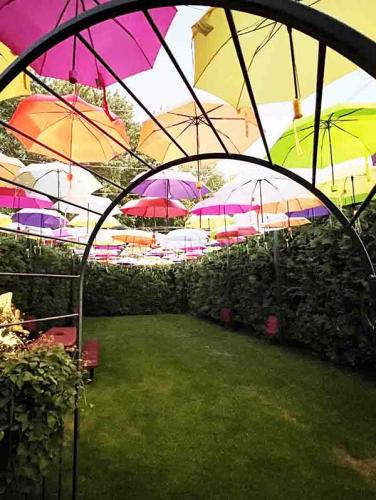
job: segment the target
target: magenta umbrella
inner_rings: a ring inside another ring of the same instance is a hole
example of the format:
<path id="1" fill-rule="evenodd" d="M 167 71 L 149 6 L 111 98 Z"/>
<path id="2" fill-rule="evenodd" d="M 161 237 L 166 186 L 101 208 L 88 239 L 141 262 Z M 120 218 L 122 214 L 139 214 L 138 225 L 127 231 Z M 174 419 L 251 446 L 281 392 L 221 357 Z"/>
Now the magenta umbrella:
<path id="1" fill-rule="evenodd" d="M 187 209 L 177 200 L 169 200 L 165 198 L 143 198 L 136 200 L 132 200 L 128 202 L 122 207 L 120 209 L 124 214 L 134 216 L 149 218 L 170 218 L 188 215 Z"/>
<path id="2" fill-rule="evenodd" d="M 196 177 L 194 177 L 192 173 L 188 172 L 175 171 L 169 170 L 171 171 L 163 171 L 155 174 L 134 188 L 131 192 L 141 196 L 150 197 L 162 197 L 174 199 L 176 200 L 198 198 L 209 193 L 209 189 L 204 184 L 200 183 Z"/>
<path id="3" fill-rule="evenodd" d="M 35 208 L 39 209 L 46 208 L 50 208 L 54 203 L 46 196 L 31 192 L 26 190 L 22 188 L 6 187 L 0 187 L 0 207 L 5 208 L 17 209 L 28 208 Z"/>
<path id="4" fill-rule="evenodd" d="M 160 48 L 160 44 L 142 11 L 136 12 L 103 22 L 82 31 L 82 36 L 122 79 L 152 68 Z M 109 0 L 26 0 L 0 0 L 0 38 L 14 53 L 21 54 L 40 38 L 60 25 L 82 13 L 108 1 Z M 77 37 L 73 36 L 54 47 L 30 64 L 38 74 L 100 88 L 106 87 L 116 81 Z M 164 38 L 176 13 L 176 7 L 153 8 L 148 11 Z"/>
<path id="5" fill-rule="evenodd" d="M 206 215 L 230 215 L 250 212 L 251 210 L 255 210 L 259 209 L 259 205 L 254 205 L 234 202 L 228 203 L 222 200 L 219 200 L 213 197 L 201 201 L 194 206 L 190 211 L 190 213 L 201 216 Z"/>

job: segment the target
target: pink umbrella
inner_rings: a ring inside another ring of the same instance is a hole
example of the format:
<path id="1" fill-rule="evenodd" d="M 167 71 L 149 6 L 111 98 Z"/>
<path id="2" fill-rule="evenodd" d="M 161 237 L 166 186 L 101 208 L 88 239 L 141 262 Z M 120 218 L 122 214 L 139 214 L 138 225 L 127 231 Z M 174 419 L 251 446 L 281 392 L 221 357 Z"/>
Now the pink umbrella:
<path id="1" fill-rule="evenodd" d="M 223 200 L 216 199 L 216 197 L 212 197 L 201 201 L 194 206 L 189 212 L 196 215 L 229 215 L 248 212 L 252 210 L 257 210 L 259 207 L 259 205 L 254 205 L 242 203 L 233 202 L 229 203 Z"/>
<path id="2" fill-rule="evenodd" d="M 126 203 L 120 210 L 127 215 L 151 218 L 170 218 L 187 215 L 188 213 L 187 209 L 179 201 L 173 200 L 169 200 L 165 198 L 144 198 L 136 200 L 132 200 Z"/>
<path id="3" fill-rule="evenodd" d="M 152 68 L 160 48 L 160 44 L 143 13 L 137 12 L 103 22 L 81 32 L 82 36 L 93 49 L 108 63 L 121 79 Z M 0 4 L 0 38 L 15 54 L 20 54 L 47 33 L 81 13 L 109 0 L 27 0 L 2 0 Z M 54 47 L 34 61 L 31 65 L 39 74 L 101 88 L 108 86 L 116 81 L 77 37 L 73 36 Z M 176 13 L 176 8 L 172 7 L 149 9 L 150 14 L 164 38 Z"/>
<path id="4" fill-rule="evenodd" d="M 17 209 L 28 208 L 36 208 L 40 209 L 52 207 L 53 203 L 48 197 L 41 195 L 36 193 L 30 192 L 22 188 L 8 187 L 0 187 L 0 207 L 5 208 Z"/>

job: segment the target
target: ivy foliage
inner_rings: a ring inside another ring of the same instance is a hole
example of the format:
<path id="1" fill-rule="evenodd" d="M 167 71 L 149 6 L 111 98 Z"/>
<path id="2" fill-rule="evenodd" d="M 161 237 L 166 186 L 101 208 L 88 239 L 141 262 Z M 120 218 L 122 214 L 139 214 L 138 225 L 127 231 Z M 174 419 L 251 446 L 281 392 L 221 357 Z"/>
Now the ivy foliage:
<path id="1" fill-rule="evenodd" d="M 62 445 L 64 422 L 64 415 L 74 407 L 76 390 L 81 384 L 81 375 L 73 359 L 60 347 L 24 350 L 0 357 L 0 494 L 28 493 L 34 491 L 40 481 L 47 473 L 52 463 L 57 459 Z"/>

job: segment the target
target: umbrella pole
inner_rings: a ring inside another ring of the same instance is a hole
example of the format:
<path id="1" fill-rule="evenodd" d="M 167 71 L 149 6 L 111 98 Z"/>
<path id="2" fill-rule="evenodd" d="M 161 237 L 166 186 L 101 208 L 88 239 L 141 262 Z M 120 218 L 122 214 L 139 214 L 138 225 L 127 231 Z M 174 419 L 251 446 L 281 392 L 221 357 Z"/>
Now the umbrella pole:
<path id="1" fill-rule="evenodd" d="M 328 135 L 329 143 L 330 157 L 331 165 L 332 183 L 332 190 L 334 191 L 335 184 L 334 171 L 334 165 L 333 150 L 331 136 L 331 131 L 330 122 L 328 125 Z"/>

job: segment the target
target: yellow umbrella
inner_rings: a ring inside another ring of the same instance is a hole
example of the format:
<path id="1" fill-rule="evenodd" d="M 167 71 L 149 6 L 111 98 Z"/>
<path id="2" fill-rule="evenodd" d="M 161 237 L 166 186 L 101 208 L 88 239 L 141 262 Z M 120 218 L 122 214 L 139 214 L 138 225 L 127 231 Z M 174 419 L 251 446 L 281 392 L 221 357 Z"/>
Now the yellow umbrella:
<path id="1" fill-rule="evenodd" d="M 1 214 L 0 212 L 0 227 L 7 227 L 11 225 L 12 224 L 12 220 L 10 216 L 5 214 Z"/>
<path id="2" fill-rule="evenodd" d="M 0 101 L 24 95 L 30 95 L 30 81 L 28 77 L 24 74 L 19 74 L 0 94 Z M 2 73 L 16 58 L 7 46 L 0 42 L 0 73 Z"/>
<path id="3" fill-rule="evenodd" d="M 303 225 L 310 224 L 309 220 L 303 217 L 289 217 L 291 218 L 285 217 L 275 220 L 268 221 L 261 224 L 263 228 L 267 230 L 270 229 L 285 229 L 294 227 L 298 227 Z"/>
<path id="4" fill-rule="evenodd" d="M 93 228 L 97 223 L 100 217 L 90 213 L 86 215 L 84 214 L 80 214 L 76 216 L 69 222 L 69 226 L 74 227 L 82 227 Z M 119 226 L 119 221 L 114 218 L 115 217 L 109 216 L 111 217 L 107 217 L 101 227 L 104 228 L 111 228 Z"/>
<path id="5" fill-rule="evenodd" d="M 216 152 L 221 149 L 220 143 L 199 109 L 193 101 L 156 117 L 163 126 L 189 155 L 194 155 L 200 153 L 209 153 Z M 248 113 L 246 117 L 242 117 L 231 106 L 215 103 L 203 103 L 203 107 L 230 153 L 242 153 L 259 138 L 260 134 L 253 113 Z M 166 162 L 182 157 L 182 153 L 169 138 L 151 119 L 143 123 L 137 150 L 161 162 Z"/>
<path id="6" fill-rule="evenodd" d="M 304 98 L 315 92 L 318 50 L 318 42 L 298 31 L 292 30 L 292 40 L 295 56 L 299 95 L 295 96 L 294 77 L 288 29 L 279 23 L 250 14 L 233 11 L 233 17 L 257 102 L 261 104 L 274 102 L 289 101 L 296 97 Z M 216 95 L 238 109 L 250 107 L 249 98 L 232 39 L 224 10 L 220 8 L 212 8 L 192 27 L 195 59 L 195 86 Z M 349 25 L 371 39 L 375 39 L 376 2 L 371 0 L 344 1 L 334 0 L 302 0 L 301 2 L 325 13 Z M 326 56 L 325 85 L 357 69 L 355 65 L 329 48 Z"/>
<path id="7" fill-rule="evenodd" d="M 20 168 L 24 167 L 22 162 L 16 158 L 10 157 L 0 152 L 0 177 L 11 180 L 14 180 L 17 175 Z M 0 186 L 9 186 L 6 182 L 0 180 Z"/>
<path id="8" fill-rule="evenodd" d="M 340 206 L 343 206 L 360 203 L 364 200 L 376 183 L 376 175 L 373 171 L 366 174 L 349 175 L 340 177 L 335 179 L 334 184 L 332 180 L 320 183 L 316 186 L 320 190 L 335 203 Z"/>
<path id="9" fill-rule="evenodd" d="M 186 228 L 199 229 L 203 229 L 211 231 L 219 227 L 226 225 L 230 225 L 234 223 L 234 218 L 228 215 L 224 216 L 223 215 L 217 216 L 209 216 L 205 215 L 203 216 L 191 215 L 186 221 L 185 226 Z"/>

